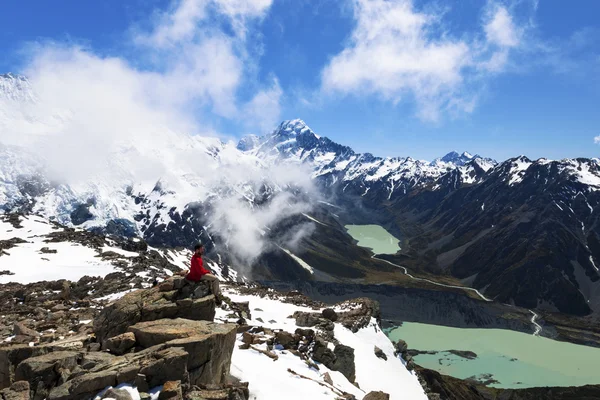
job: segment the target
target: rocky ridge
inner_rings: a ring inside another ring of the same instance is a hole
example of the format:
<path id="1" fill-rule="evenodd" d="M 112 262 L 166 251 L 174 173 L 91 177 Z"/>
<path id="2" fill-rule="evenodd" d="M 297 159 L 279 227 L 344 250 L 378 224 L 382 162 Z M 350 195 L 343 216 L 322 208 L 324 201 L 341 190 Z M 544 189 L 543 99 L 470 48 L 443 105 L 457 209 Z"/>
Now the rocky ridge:
<path id="1" fill-rule="evenodd" d="M 245 352 L 254 362 L 257 357 L 273 360 L 278 373 L 284 373 L 290 379 L 307 381 L 329 394 L 325 398 L 361 399 L 370 393 L 360 389 L 364 384 L 354 346 L 344 344 L 335 330 L 342 329 L 352 335 L 376 327 L 379 313 L 377 304 L 367 299 L 359 299 L 338 304 L 332 308 L 308 299 L 297 292 L 283 294 L 263 287 L 231 282 L 225 290 L 229 297 L 221 308 L 216 308 L 214 298 L 204 283 L 192 284 L 177 275 L 148 288 L 122 292 L 114 277 L 109 276 L 96 282 L 106 286 L 103 293 L 113 291 L 112 301 L 95 301 L 84 295 L 86 280 L 73 284 L 65 280 L 21 285 L 8 283 L 0 288 L 5 301 L 19 306 L 2 310 L 4 321 L 12 321 L 12 334 L 0 346 L 0 395 L 2 399 L 124 399 L 149 398 L 154 393 L 160 399 L 227 399 L 270 398 L 251 394 L 258 387 L 269 394 L 269 388 L 258 382 L 242 383 L 230 370 L 231 362 L 237 369 L 241 368 L 235 360 L 236 352 Z M 296 327 L 291 331 L 273 327 L 279 322 L 272 320 L 259 325 L 261 308 L 250 309 L 250 305 L 259 299 L 296 310 L 291 316 L 280 314 L 283 324 Z M 41 287 L 50 288 L 48 298 L 39 298 L 37 294 Z M 49 306 L 55 309 L 49 313 L 35 310 Z M 375 346 L 371 345 L 372 357 L 382 357 L 375 355 Z M 239 297 L 250 301 L 235 301 Z"/>

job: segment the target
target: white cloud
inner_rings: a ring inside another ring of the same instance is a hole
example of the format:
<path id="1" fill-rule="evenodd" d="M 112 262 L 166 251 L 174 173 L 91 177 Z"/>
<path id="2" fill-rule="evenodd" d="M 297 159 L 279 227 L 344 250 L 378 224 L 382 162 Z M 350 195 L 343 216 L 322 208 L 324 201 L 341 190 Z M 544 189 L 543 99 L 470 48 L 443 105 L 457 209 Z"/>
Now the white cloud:
<path id="1" fill-rule="evenodd" d="M 174 46 L 181 42 L 192 41 L 199 35 L 206 34 L 203 30 L 215 24 L 215 20 L 210 20 L 211 13 L 228 21 L 236 31 L 237 36 L 244 37 L 247 29 L 246 25 L 249 20 L 262 18 L 270 8 L 273 0 L 180 0 L 178 4 L 174 4 L 169 11 L 157 13 L 152 32 L 136 32 L 135 39 L 137 43 L 159 48 Z"/>
<path id="2" fill-rule="evenodd" d="M 167 13 L 160 14 L 149 31 L 136 31 L 134 49 L 141 58 L 158 61 L 140 68 L 122 57 L 100 55 L 90 48 L 61 43 L 44 42 L 26 47 L 27 61 L 23 73 L 29 78 L 37 100 L 24 103 L 0 99 L 0 143 L 21 146 L 44 164 L 49 177 L 68 184 L 68 196 L 85 201 L 90 193 L 99 196 L 95 210 L 104 217 L 126 216 L 128 210 L 119 203 L 124 187 L 133 183 L 141 190 L 150 190 L 158 178 L 179 195 L 175 200 L 181 208 L 186 202 L 199 200 L 225 187 L 237 188 L 231 193 L 225 193 L 223 203 L 216 206 L 215 219 L 228 226 L 237 242 L 231 242 L 235 252 L 244 257 L 255 257 L 264 247 L 263 238 L 247 221 L 263 226 L 274 223 L 295 210 L 307 210 L 307 202 L 292 203 L 286 196 L 253 211 L 245 200 L 239 200 L 247 191 L 267 180 L 283 187 L 299 185 L 304 191 L 312 190 L 310 174 L 303 170 L 281 167 L 271 171 L 263 167 L 257 159 L 241 157 L 234 143 L 222 144 L 211 125 L 224 116 L 251 128 L 272 125 L 279 116 L 282 90 L 275 76 L 263 84 L 257 80 L 255 67 L 257 55 L 248 50 L 247 36 L 252 25 L 265 15 L 272 1 L 252 1 L 230 0 L 196 1 L 182 0 Z M 215 18 L 230 24 L 234 31 L 213 23 Z M 58 198 L 50 199 L 49 208 L 57 206 Z"/>
<path id="3" fill-rule="evenodd" d="M 489 19 L 485 25 L 484 28 L 488 42 L 496 44 L 502 47 L 516 47 L 519 43 L 519 34 L 514 24 L 513 19 L 506 8 L 501 6 L 496 6 L 490 13 Z"/>
<path id="4" fill-rule="evenodd" d="M 595 137 L 594 138 L 594 143 L 596 144 L 600 144 L 600 135 Z"/>
<path id="5" fill-rule="evenodd" d="M 259 121 L 259 126 L 262 132 L 265 132 L 273 128 L 276 123 L 279 122 L 279 117 L 281 113 L 281 108 L 280 103 L 283 92 L 277 79 L 273 78 L 272 84 L 270 88 L 262 90 L 255 95 L 244 107 L 244 113 L 249 121 Z M 251 126 L 256 124 L 251 122 Z"/>
<path id="6" fill-rule="evenodd" d="M 409 96 L 416 100 L 419 116 L 426 120 L 437 120 L 443 110 L 449 110 L 466 105 L 462 110 L 468 112 L 473 108 L 472 104 L 477 95 L 472 89 L 473 82 L 482 78 L 481 71 L 500 72 L 508 61 L 508 49 L 518 46 L 518 33 L 511 16 L 505 7 L 496 7 L 484 22 L 485 40 L 480 40 L 478 34 L 471 38 L 453 38 L 443 30 L 442 15 L 417 11 L 412 0 L 353 0 L 354 16 L 356 23 L 348 44 L 340 53 L 334 56 L 322 72 L 322 90 L 331 94 L 379 95 L 385 100 L 396 103 Z"/>
<path id="7" fill-rule="evenodd" d="M 243 118 L 238 99 L 238 90 L 247 78 L 254 78 L 257 60 L 260 55 L 252 52 L 253 44 L 247 41 L 247 30 L 264 17 L 272 4 L 272 0 L 181 0 L 167 12 L 158 13 L 150 30 L 134 30 L 134 42 L 148 54 L 165 77 L 165 83 L 172 96 L 184 101 L 198 101 L 205 105 L 210 105 L 217 115 L 229 118 Z M 255 121 L 255 126 L 262 126 L 263 121 Z M 227 30 L 223 25 L 229 25 L 233 31 Z"/>

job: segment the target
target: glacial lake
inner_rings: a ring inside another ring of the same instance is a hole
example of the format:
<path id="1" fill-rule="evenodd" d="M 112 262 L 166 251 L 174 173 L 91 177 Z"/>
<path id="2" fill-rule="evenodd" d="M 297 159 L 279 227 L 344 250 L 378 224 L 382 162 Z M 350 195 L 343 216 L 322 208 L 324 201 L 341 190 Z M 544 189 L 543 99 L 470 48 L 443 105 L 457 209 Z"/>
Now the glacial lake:
<path id="1" fill-rule="evenodd" d="M 388 334 L 391 340 L 403 339 L 407 342 L 408 348 L 423 351 L 438 351 L 438 354 L 421 354 L 414 356 L 414 361 L 421 366 L 458 378 L 464 379 L 472 377 L 495 379 L 499 383 L 490 383 L 489 386 L 500 388 L 523 388 L 549 386 L 578 386 L 600 383 L 600 370 L 597 365 L 600 358 L 600 348 L 596 348 L 557 341 L 509 330 L 495 329 L 464 329 L 417 323 L 403 323 L 402 326 L 391 329 Z M 475 359 L 469 359 L 447 352 L 447 350 L 471 351 L 478 355 Z M 492 376 L 485 377 L 485 373 Z"/>
<path id="2" fill-rule="evenodd" d="M 393 236 L 381 226 L 377 225 L 346 225 L 345 227 L 350 235 L 357 241 L 359 246 L 369 248 L 372 250 L 374 254 L 394 254 L 400 250 L 399 240 Z"/>

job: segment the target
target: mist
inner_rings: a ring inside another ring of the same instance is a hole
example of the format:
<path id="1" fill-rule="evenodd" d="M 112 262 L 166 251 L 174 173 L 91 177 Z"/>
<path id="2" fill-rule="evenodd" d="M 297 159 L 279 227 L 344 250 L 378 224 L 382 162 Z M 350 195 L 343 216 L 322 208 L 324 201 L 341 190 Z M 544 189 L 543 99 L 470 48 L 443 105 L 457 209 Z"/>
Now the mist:
<path id="1" fill-rule="evenodd" d="M 311 210 L 311 204 L 282 191 L 261 207 L 254 207 L 247 197 L 266 181 L 279 190 L 292 187 L 305 193 L 317 193 L 307 172 L 300 166 L 280 166 L 273 168 L 255 157 L 241 154 L 236 148 L 236 139 L 218 131 L 219 121 L 233 121 L 251 133 L 264 134 L 278 122 L 282 92 L 275 76 L 263 82 L 257 81 L 256 56 L 248 42 L 253 26 L 260 23 L 271 2 L 262 0 L 248 2 L 241 12 L 232 13 L 229 0 L 208 0 L 197 2 L 184 0 L 173 4 L 170 10 L 154 14 L 150 29 L 143 30 L 135 26 L 123 34 L 137 60 L 104 53 L 78 44 L 44 41 L 26 44 L 22 50 L 23 64 L 21 74 L 27 77 L 31 89 L 25 99 L 0 98 L 0 143 L 23 149 L 34 164 L 43 166 L 43 174 L 50 180 L 62 185 L 62 191 L 73 201 L 86 201 L 89 196 L 95 196 L 97 218 L 128 217 L 129 205 L 120 204 L 125 188 L 132 187 L 139 193 L 149 192 L 158 180 L 175 193 L 179 211 L 188 202 L 203 200 L 226 185 L 235 190 L 214 204 L 211 229 L 229 233 L 228 246 L 235 256 L 249 263 L 267 248 L 263 231 L 287 216 Z M 301 234 L 296 232 L 289 246 L 298 242 Z M 187 12 L 193 3 L 199 6 L 193 13 Z M 210 24 L 216 18 L 223 24 Z M 226 31 L 223 25 L 236 27 Z M 248 95 L 248 87 L 255 89 Z"/>

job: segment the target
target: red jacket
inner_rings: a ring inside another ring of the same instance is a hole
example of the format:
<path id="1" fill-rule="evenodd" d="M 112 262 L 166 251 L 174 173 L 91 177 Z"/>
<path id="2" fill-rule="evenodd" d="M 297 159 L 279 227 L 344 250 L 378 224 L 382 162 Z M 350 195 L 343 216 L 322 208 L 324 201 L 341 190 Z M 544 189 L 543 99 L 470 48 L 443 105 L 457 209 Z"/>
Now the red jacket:
<path id="1" fill-rule="evenodd" d="M 190 272 L 186 275 L 186 279 L 196 282 L 200 280 L 203 275 L 210 273 L 210 271 L 206 270 L 203 266 L 203 261 L 201 256 L 194 254 L 191 260 Z"/>

